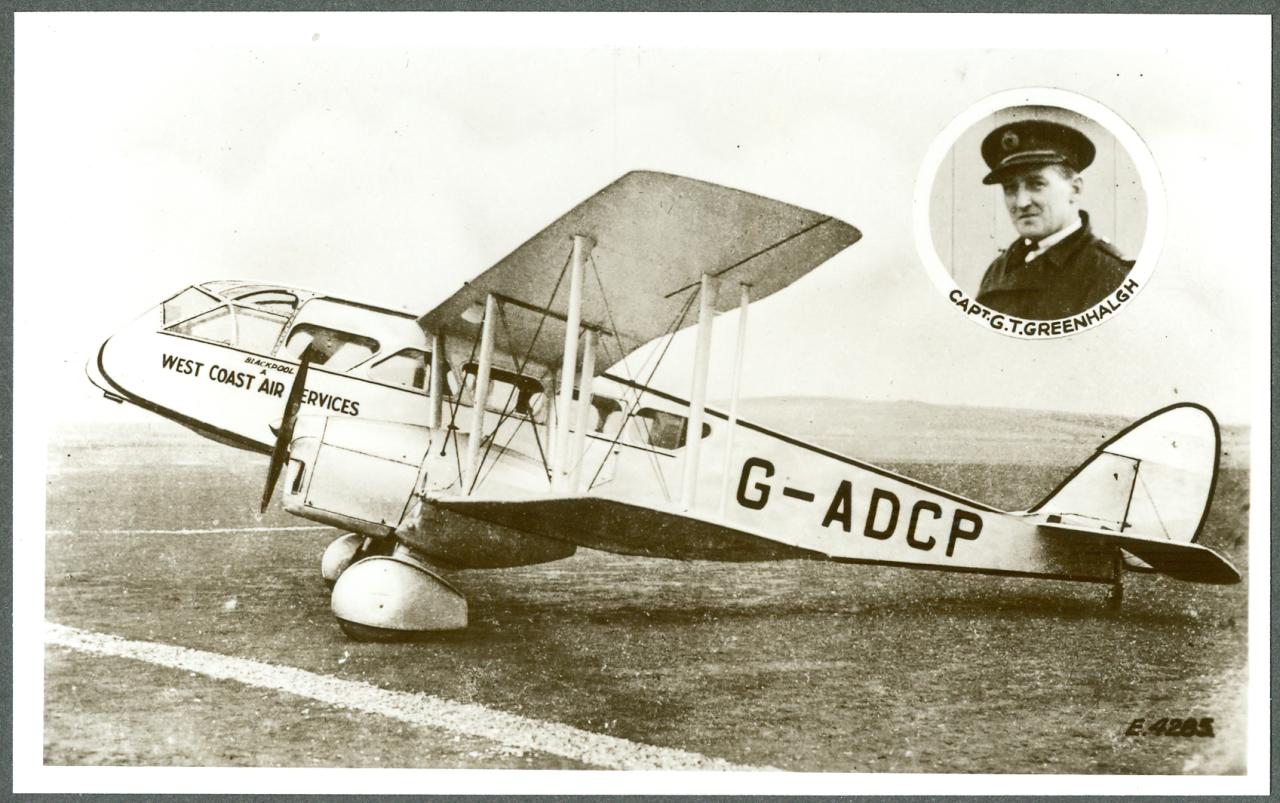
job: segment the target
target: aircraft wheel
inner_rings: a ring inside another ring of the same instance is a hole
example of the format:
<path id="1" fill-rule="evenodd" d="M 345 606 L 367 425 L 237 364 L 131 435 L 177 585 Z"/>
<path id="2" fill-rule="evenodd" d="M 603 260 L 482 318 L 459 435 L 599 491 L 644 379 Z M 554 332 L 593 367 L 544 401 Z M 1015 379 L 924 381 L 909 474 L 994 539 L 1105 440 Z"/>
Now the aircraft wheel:
<path id="1" fill-rule="evenodd" d="M 322 577 L 327 586 L 332 589 L 338 577 L 354 563 L 368 556 L 390 554 L 395 546 L 394 540 L 389 538 L 373 538 L 354 533 L 349 533 L 335 539 L 326 549 L 322 555 L 321 570 Z"/>
<path id="2" fill-rule="evenodd" d="M 364 537 L 354 533 L 347 533 L 334 540 L 324 551 L 321 561 L 321 574 L 326 585 L 332 588 L 340 575 L 358 559 L 358 554 L 364 541 Z"/>
<path id="3" fill-rule="evenodd" d="M 465 597 L 442 577 L 419 562 L 400 555 L 380 556 L 365 558 L 354 563 L 338 577 L 333 590 L 331 607 L 343 630 L 351 639 L 363 641 L 407 640 L 427 634 L 461 629 L 467 626 L 467 603 Z"/>

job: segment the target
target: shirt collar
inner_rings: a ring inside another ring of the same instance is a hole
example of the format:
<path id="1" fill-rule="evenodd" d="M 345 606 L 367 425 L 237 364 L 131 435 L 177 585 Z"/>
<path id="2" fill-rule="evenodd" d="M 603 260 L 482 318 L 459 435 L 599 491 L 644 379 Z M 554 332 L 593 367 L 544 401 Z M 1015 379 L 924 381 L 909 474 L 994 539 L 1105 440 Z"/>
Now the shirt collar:
<path id="1" fill-rule="evenodd" d="M 1024 261 L 1029 263 L 1052 247 L 1080 229 L 1083 224 L 1083 219 L 1078 214 L 1073 223 L 1053 234 L 1040 240 L 1033 249 L 1033 241 L 1024 239 L 1024 245 L 1029 249 Z"/>

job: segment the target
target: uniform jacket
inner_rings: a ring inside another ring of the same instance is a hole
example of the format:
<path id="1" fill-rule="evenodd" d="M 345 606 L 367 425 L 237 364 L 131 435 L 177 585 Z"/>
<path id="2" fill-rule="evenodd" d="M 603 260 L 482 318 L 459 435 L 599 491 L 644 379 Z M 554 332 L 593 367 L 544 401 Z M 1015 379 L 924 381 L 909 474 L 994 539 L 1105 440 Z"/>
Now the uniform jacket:
<path id="1" fill-rule="evenodd" d="M 989 266 L 983 278 L 976 300 L 981 306 L 1019 318 L 1037 320 L 1051 320 L 1069 317 L 1085 311 L 1104 299 L 1121 284 L 1135 262 L 1123 258 L 1115 248 L 1092 233 L 1087 213 L 1081 211 L 1082 227 L 1028 263 L 1024 259 L 1030 249 L 1020 237 Z"/>

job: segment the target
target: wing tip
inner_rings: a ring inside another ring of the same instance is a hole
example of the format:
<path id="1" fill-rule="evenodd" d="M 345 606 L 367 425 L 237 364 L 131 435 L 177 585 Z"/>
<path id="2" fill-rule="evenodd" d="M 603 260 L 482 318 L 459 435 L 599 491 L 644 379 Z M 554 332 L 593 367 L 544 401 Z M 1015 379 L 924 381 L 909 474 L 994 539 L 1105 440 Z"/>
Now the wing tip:
<path id="1" fill-rule="evenodd" d="M 810 214 L 821 215 L 823 214 L 787 201 L 781 200 L 773 196 L 742 189 L 718 182 L 665 171 L 645 168 L 638 168 L 626 172 L 609 185 L 609 187 L 646 179 L 667 182 L 686 182 L 750 196 L 777 204 L 788 206 Z M 862 238 L 862 233 L 858 228 L 835 216 L 826 215 L 826 222 L 833 223 L 847 235 L 839 240 L 847 247 L 856 243 Z"/>
<path id="2" fill-rule="evenodd" d="M 863 235 L 860 229 L 838 218 L 832 217 L 828 219 L 836 225 L 837 230 L 842 234 L 839 240 L 842 244 L 842 248 L 846 248 L 855 244 L 861 240 Z"/>

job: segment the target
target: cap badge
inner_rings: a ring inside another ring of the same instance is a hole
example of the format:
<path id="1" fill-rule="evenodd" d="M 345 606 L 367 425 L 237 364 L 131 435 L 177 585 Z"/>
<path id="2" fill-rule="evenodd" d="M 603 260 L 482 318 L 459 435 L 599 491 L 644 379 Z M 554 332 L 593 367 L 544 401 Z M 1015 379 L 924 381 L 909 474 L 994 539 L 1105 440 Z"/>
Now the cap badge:
<path id="1" fill-rule="evenodd" d="M 1015 149 L 1020 145 L 1020 140 L 1017 134 L 1012 131 L 1006 131 L 1002 137 L 1001 144 L 1003 150 L 1007 152 Z"/>

